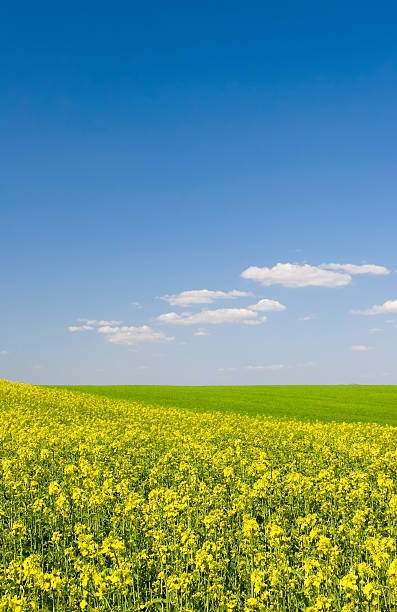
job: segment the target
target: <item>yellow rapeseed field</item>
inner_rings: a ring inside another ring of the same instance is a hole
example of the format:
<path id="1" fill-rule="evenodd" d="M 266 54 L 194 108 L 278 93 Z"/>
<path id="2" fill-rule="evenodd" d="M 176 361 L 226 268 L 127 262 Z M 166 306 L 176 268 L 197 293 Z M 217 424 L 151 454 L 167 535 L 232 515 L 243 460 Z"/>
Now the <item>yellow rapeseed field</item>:
<path id="1" fill-rule="evenodd" d="M 397 609 L 397 560 L 396 541 L 397 519 L 397 428 L 368 424 L 315 424 L 231 414 L 201 413 L 154 407 L 14 383 L 0 382 L 1 481 L 0 486 L 0 610 L 87 611 L 95 610 L 244 611 L 368 611 Z"/>

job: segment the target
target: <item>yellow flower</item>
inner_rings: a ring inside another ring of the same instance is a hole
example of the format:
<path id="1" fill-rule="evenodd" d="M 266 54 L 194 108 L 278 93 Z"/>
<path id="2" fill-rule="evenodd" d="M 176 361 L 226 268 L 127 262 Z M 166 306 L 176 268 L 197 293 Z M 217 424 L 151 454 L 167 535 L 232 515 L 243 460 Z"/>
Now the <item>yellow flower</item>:
<path id="1" fill-rule="evenodd" d="M 234 612 L 289 612 L 295 610 L 318 612 L 394 609 L 397 586 L 396 532 L 397 504 L 395 467 L 397 459 L 397 428 L 369 424 L 305 423 L 297 421 L 217 412 L 200 413 L 174 408 L 145 406 L 138 403 L 0 381 L 1 488 L 0 503 L 0 545 L 2 552 L 0 611 L 73 610 L 150 610 L 161 607 L 188 612 L 199 610 Z"/>
<path id="2" fill-rule="evenodd" d="M 340 580 L 339 585 L 340 583 L 340 588 L 345 591 L 358 591 L 357 580 L 357 575 L 350 573 L 348 573 Z"/>
<path id="3" fill-rule="evenodd" d="M 49 495 L 55 495 L 60 493 L 61 489 L 59 483 L 56 481 L 49 483 L 48 491 Z"/>
<path id="4" fill-rule="evenodd" d="M 381 594 L 381 590 L 377 584 L 375 583 L 367 583 L 363 588 L 362 590 L 364 595 L 367 600 L 375 604 L 376 605 L 378 601 L 378 599 Z"/>

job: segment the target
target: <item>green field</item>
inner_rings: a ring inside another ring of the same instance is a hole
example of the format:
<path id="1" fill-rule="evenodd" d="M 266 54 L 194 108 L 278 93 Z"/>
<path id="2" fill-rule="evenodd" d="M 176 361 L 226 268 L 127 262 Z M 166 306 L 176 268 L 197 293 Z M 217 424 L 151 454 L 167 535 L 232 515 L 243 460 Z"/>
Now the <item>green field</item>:
<path id="1" fill-rule="evenodd" d="M 118 399 L 131 400 L 154 405 L 183 408 L 199 412 L 216 411 L 241 413 L 253 416 L 258 414 L 312 421 L 318 420 L 326 422 L 334 421 L 343 422 L 373 422 L 397 426 L 397 386 L 204 386 L 198 387 L 176 386 L 146 386 L 129 385 L 125 386 L 69 386 L 57 387 Z"/>

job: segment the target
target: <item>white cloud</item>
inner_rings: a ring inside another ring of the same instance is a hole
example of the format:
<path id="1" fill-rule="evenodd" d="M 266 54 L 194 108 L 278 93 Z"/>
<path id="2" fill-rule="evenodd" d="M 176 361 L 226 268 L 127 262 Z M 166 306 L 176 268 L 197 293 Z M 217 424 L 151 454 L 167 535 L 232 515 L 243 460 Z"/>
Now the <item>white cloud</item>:
<path id="1" fill-rule="evenodd" d="M 77 319 L 80 321 L 84 322 L 86 325 L 91 326 L 98 326 L 115 325 L 119 325 L 123 322 L 122 321 L 116 320 L 97 320 L 81 319 Z"/>
<path id="2" fill-rule="evenodd" d="M 208 336 L 210 335 L 208 330 L 204 328 L 199 328 L 194 334 L 194 336 Z"/>
<path id="3" fill-rule="evenodd" d="M 227 292 L 203 289 L 201 290 L 190 290 L 184 291 L 178 294 L 161 296 L 161 299 L 166 301 L 173 306 L 187 306 L 195 304 L 207 304 L 212 303 L 216 300 L 226 300 L 235 299 L 241 297 L 248 297 L 253 295 L 251 293 L 237 290 L 232 290 Z"/>
<path id="4" fill-rule="evenodd" d="M 162 332 L 159 332 L 146 325 L 138 327 L 130 326 L 110 326 L 108 325 L 98 328 L 98 332 L 105 335 L 107 341 L 114 344 L 133 345 L 156 342 L 167 342 L 174 341 L 175 337 L 167 336 Z"/>
<path id="5" fill-rule="evenodd" d="M 388 300 L 381 305 L 376 305 L 366 310 L 352 310 L 351 313 L 354 314 L 368 315 L 391 314 L 397 314 L 397 300 Z"/>
<path id="6" fill-rule="evenodd" d="M 241 323 L 251 325 L 260 323 L 257 312 L 246 308 L 220 308 L 222 309 L 204 310 L 198 313 L 183 312 L 179 314 L 174 312 L 165 313 L 157 317 L 157 320 L 162 323 L 178 325 L 212 324 L 233 323 Z M 266 317 L 262 317 L 262 321 L 266 320 Z"/>
<path id="7" fill-rule="evenodd" d="M 373 334 L 378 333 L 383 331 L 383 329 L 379 328 L 370 328 L 369 330 L 368 328 L 368 333 Z"/>
<path id="8" fill-rule="evenodd" d="M 70 326 L 66 329 L 71 332 L 84 331 L 89 331 L 94 329 L 94 327 L 90 325 L 84 324 L 85 325 L 77 326 Z"/>
<path id="9" fill-rule="evenodd" d="M 269 312 L 274 311 L 274 312 L 286 310 L 286 306 L 275 300 L 267 299 L 262 299 L 255 304 L 248 306 L 249 309 L 260 312 Z"/>
<path id="10" fill-rule="evenodd" d="M 77 320 L 84 322 L 82 325 L 74 326 L 68 326 L 68 331 L 72 332 L 76 332 L 91 331 L 97 327 L 111 325 L 120 325 L 123 321 L 117 321 L 97 320 L 81 319 L 81 318 Z"/>
<path id="11" fill-rule="evenodd" d="M 298 318 L 298 320 L 303 321 L 310 321 L 316 318 L 316 316 L 315 314 L 311 314 L 309 315 L 303 316 Z"/>
<path id="12" fill-rule="evenodd" d="M 1 350 L 0 351 L 0 355 L 4 355 L 3 356 L 8 354 L 7 350 L 3 349 Z"/>
<path id="13" fill-rule="evenodd" d="M 141 307 L 142 309 L 142 306 L 140 302 L 138 301 L 134 301 L 130 303 L 132 304 L 131 305 L 135 306 L 135 307 L 140 309 Z"/>
<path id="14" fill-rule="evenodd" d="M 221 367 L 216 369 L 218 370 L 216 371 L 221 372 L 232 372 L 236 371 L 236 368 L 234 367 Z"/>
<path id="15" fill-rule="evenodd" d="M 157 320 L 162 323 L 181 325 L 210 324 L 235 323 L 240 323 L 248 325 L 256 325 L 267 320 L 266 315 L 259 317 L 259 313 L 266 312 L 286 310 L 286 306 L 275 300 L 265 299 L 261 299 L 260 301 L 245 308 L 231 308 L 207 309 L 197 313 L 185 312 L 180 313 L 172 312 L 162 314 L 157 317 Z M 194 335 L 208 335 L 208 333 L 200 333 L 198 332 Z"/>
<path id="16" fill-rule="evenodd" d="M 372 274 L 373 275 L 387 275 L 391 273 L 386 267 L 377 265 L 369 264 L 363 264 L 359 265 L 351 264 L 343 264 L 330 263 L 326 264 L 321 264 L 318 268 L 338 271 L 342 271 L 352 275 Z"/>
<path id="17" fill-rule="evenodd" d="M 364 345 L 352 345 L 350 348 L 351 351 L 362 352 L 373 350 L 373 347 L 368 346 Z"/>
<path id="18" fill-rule="evenodd" d="M 350 283 L 353 278 L 348 274 L 327 270 L 307 264 L 277 263 L 273 268 L 252 266 L 243 271 L 241 275 L 244 278 L 256 281 L 263 285 L 267 286 L 279 284 L 285 287 L 296 288 L 311 286 L 331 287 L 332 288 L 343 287 Z"/>
<path id="19" fill-rule="evenodd" d="M 255 371 L 275 371 L 283 369 L 285 366 L 282 364 L 272 364 L 270 365 L 250 365 L 246 366 L 247 371 L 248 370 Z"/>
<path id="20" fill-rule="evenodd" d="M 70 332 L 83 331 L 94 331 L 104 335 L 106 339 L 109 343 L 118 344 L 129 345 L 133 346 L 145 343 L 162 342 L 169 342 L 176 339 L 171 336 L 167 336 L 161 331 L 156 331 L 147 325 L 137 326 L 120 326 L 121 321 L 94 320 L 80 319 L 86 322 L 82 325 L 76 326 L 69 326 L 68 329 Z"/>

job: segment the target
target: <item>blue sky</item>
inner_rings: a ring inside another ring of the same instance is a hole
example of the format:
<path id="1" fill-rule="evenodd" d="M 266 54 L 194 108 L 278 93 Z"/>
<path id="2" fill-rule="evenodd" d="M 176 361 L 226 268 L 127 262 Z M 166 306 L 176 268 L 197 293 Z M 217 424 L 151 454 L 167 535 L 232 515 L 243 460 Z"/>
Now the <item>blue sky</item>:
<path id="1" fill-rule="evenodd" d="M 0 377 L 37 383 L 154 384 L 271 384 L 328 383 L 397 384 L 396 347 L 397 334 L 396 239 L 397 215 L 397 64 L 396 9 L 394 3 L 284 3 L 242 2 L 98 3 L 23 3 L 1 8 L 0 45 L 0 152 L 1 260 Z"/>

